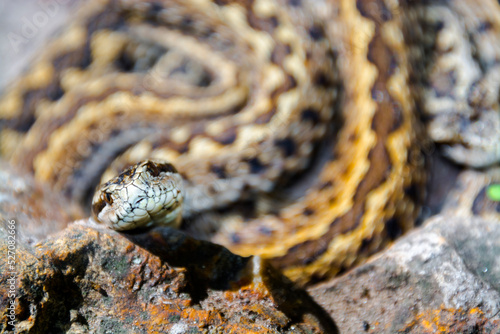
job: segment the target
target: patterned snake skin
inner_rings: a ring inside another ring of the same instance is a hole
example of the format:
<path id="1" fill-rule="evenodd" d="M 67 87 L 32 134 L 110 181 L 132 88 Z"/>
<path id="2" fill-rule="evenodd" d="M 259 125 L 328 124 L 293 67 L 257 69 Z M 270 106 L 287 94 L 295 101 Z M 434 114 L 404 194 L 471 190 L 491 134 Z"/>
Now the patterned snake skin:
<path id="1" fill-rule="evenodd" d="M 498 162 L 500 127 L 498 105 L 499 3 L 485 0 L 479 6 L 469 1 L 413 2 L 390 0 L 229 0 L 153 1 L 93 0 L 86 3 L 67 27 L 39 54 L 30 68 L 4 92 L 0 100 L 0 153 L 14 165 L 28 168 L 38 179 L 88 207 L 94 188 L 140 160 L 151 159 L 172 163 L 183 178 L 185 230 L 224 245 L 237 254 L 266 256 L 296 282 L 303 283 L 334 275 L 360 261 L 413 227 L 422 199 L 426 173 L 422 150 L 428 142 L 420 119 L 425 120 L 430 138 L 442 144 L 446 154 L 461 163 L 484 167 Z"/>

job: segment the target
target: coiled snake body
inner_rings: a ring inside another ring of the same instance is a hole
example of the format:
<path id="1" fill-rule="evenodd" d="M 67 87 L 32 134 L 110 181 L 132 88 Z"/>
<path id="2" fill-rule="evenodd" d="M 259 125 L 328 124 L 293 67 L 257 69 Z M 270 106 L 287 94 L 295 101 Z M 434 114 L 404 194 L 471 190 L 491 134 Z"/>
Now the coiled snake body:
<path id="1" fill-rule="evenodd" d="M 405 29 L 426 16 L 394 0 L 355 1 L 257 0 L 226 1 L 222 0 L 156 1 L 95 0 L 85 4 L 71 24 L 39 55 L 30 69 L 6 91 L 0 101 L 1 153 L 15 164 L 28 167 L 38 179 L 82 203 L 91 197 L 94 187 L 141 160 L 169 161 L 180 171 L 151 161 L 128 170 L 125 177 L 133 176 L 154 165 L 153 176 L 182 175 L 182 195 L 162 198 L 162 203 L 184 203 L 183 215 L 187 228 L 242 255 L 259 255 L 269 258 L 291 278 L 302 283 L 332 275 L 366 257 L 413 226 L 422 198 L 425 171 L 421 154 L 422 132 L 415 113 L 417 92 L 429 93 L 432 87 L 415 80 L 415 92 L 410 89 L 409 80 L 429 71 L 418 46 L 406 40 Z M 94 209 L 98 217 L 107 202 L 113 202 L 109 185 L 122 190 L 123 175 L 108 184 L 107 190 L 95 196 Z M 421 61 L 422 73 L 412 74 L 409 61 Z M 168 214 L 155 222 L 178 221 Z M 119 229 L 126 229 L 125 218 L 115 222 Z M 177 189 L 171 184 L 164 189 L 166 195 Z M 425 39 L 434 48 L 437 38 Z M 420 38 L 428 36 L 415 25 Z"/>

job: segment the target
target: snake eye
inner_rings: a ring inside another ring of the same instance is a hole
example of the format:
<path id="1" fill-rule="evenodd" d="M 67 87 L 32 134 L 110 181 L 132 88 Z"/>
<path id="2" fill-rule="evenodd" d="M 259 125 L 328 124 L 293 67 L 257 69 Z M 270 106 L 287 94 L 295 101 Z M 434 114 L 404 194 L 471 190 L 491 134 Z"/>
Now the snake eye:
<path id="1" fill-rule="evenodd" d="M 177 171 L 174 166 L 168 163 L 161 163 L 159 164 L 158 165 L 158 169 L 162 172 L 169 173 L 167 172 L 173 173 L 177 173 Z"/>
<path id="2" fill-rule="evenodd" d="M 159 176 L 161 172 L 154 163 L 149 163 L 147 167 L 147 171 L 154 177 L 158 177 Z"/>
<path id="3" fill-rule="evenodd" d="M 108 204 L 112 204 L 113 202 L 113 200 L 110 194 L 111 193 L 105 192 L 105 200 Z"/>

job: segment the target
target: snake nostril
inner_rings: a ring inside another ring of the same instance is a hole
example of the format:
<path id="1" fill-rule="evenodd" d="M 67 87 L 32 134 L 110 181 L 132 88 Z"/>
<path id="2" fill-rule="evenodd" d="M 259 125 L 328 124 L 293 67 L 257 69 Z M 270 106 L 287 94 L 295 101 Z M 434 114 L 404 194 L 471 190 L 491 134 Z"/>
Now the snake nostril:
<path id="1" fill-rule="evenodd" d="M 98 216 L 100 212 L 104 209 L 105 205 L 104 201 L 98 200 L 92 204 L 92 211 L 95 216 Z"/>

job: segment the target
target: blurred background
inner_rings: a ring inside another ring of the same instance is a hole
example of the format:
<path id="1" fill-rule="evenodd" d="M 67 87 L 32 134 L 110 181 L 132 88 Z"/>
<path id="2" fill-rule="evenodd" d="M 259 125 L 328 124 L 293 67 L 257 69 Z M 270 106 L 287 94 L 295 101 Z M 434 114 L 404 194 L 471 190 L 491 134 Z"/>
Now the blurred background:
<path id="1" fill-rule="evenodd" d="M 43 45 L 51 35 L 57 32 L 58 28 L 63 25 L 67 16 L 75 6 L 78 0 L 0 0 L 0 90 L 14 78 L 23 68 L 34 55 L 37 49 L 43 47 Z"/>

